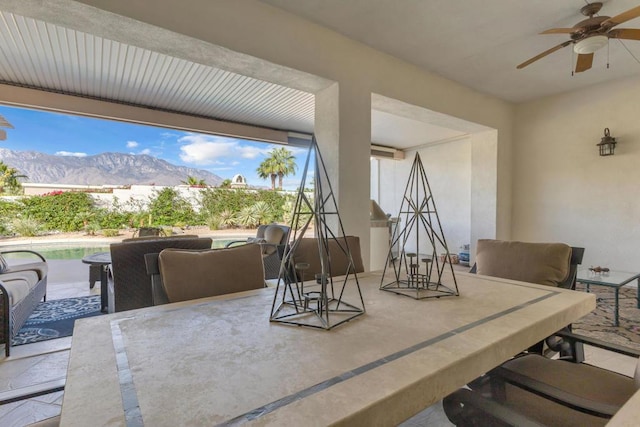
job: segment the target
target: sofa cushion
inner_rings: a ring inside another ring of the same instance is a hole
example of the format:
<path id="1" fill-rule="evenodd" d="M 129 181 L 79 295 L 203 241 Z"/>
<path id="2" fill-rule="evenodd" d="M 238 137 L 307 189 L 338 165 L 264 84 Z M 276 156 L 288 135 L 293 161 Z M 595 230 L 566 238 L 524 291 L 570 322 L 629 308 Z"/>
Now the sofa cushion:
<path id="1" fill-rule="evenodd" d="M 25 298 L 31 290 L 39 281 L 38 273 L 35 271 L 22 271 L 24 272 L 5 273 L 1 274 L 0 278 L 9 296 L 9 302 L 11 306 L 14 306 Z"/>
<path id="2" fill-rule="evenodd" d="M 533 243 L 514 241 L 505 241 L 485 239 L 480 239 L 477 244 L 476 257 L 476 266 L 478 274 L 552 286 L 557 286 L 567 278 L 569 274 L 571 255 L 571 247 L 561 243 Z"/>
<path id="3" fill-rule="evenodd" d="M 164 289 L 170 302 L 175 302 L 220 295 L 261 288 L 265 286 L 262 258 L 259 245 L 252 244 L 222 249 L 193 250 L 165 249 L 159 253 L 159 267 Z"/>

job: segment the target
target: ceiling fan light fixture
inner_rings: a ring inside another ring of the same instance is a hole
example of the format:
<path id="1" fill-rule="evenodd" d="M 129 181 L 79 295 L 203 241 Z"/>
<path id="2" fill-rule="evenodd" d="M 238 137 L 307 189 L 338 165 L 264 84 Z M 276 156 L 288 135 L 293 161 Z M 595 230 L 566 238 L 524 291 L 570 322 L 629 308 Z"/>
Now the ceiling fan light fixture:
<path id="1" fill-rule="evenodd" d="M 595 52 L 608 44 L 608 37 L 604 35 L 596 35 L 581 40 L 575 43 L 573 48 L 575 53 L 580 54 L 590 54 Z"/>

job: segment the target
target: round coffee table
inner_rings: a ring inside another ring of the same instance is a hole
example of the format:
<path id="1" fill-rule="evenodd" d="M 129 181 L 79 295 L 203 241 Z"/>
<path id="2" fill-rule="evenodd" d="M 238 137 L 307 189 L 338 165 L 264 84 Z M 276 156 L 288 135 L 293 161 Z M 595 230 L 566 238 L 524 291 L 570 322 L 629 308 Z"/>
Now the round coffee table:
<path id="1" fill-rule="evenodd" d="M 89 264 L 90 269 L 98 268 L 100 272 L 101 294 L 101 311 L 104 313 L 108 312 L 108 267 L 111 263 L 111 257 L 110 252 L 98 252 L 86 256 L 82 259 L 82 263 Z"/>

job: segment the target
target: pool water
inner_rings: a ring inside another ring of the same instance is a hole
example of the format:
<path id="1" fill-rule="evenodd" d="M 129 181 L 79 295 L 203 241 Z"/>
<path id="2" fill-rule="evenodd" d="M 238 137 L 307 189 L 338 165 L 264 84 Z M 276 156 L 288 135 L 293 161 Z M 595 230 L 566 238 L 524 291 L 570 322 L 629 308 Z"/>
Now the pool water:
<path id="1" fill-rule="evenodd" d="M 48 260 L 60 260 L 81 259 L 86 256 L 98 252 L 109 252 L 109 245 L 102 244 L 64 243 L 43 243 L 38 244 L 7 246 L 0 246 L 0 252 L 12 250 L 21 250 L 25 249 L 35 251 L 41 254 Z M 222 248 L 229 242 L 240 240 L 246 240 L 246 237 L 238 237 L 240 238 L 213 239 L 212 248 Z M 32 258 L 34 255 L 24 254 L 6 254 L 7 258 Z"/>

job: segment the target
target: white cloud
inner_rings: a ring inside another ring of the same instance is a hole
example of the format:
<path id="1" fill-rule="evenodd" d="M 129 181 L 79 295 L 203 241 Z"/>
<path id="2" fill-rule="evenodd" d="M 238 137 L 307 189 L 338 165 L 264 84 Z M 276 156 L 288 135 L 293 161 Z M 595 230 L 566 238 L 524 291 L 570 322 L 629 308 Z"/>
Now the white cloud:
<path id="1" fill-rule="evenodd" d="M 55 155 L 60 156 L 83 157 L 87 157 L 87 153 L 79 152 L 77 152 L 59 151 L 55 153 Z"/>
<path id="2" fill-rule="evenodd" d="M 180 148 L 180 158 L 185 162 L 200 165 L 220 164 L 220 158 L 234 158 L 241 157 L 250 158 L 243 155 L 246 147 L 241 145 L 240 140 L 209 135 L 195 134 L 188 134 L 178 139 L 178 143 L 183 144 Z"/>
<path id="3" fill-rule="evenodd" d="M 242 158 L 247 159 L 254 159 L 261 155 L 267 155 L 270 150 L 269 146 L 262 147 L 248 146 L 242 146 L 244 147 L 239 147 L 239 151 Z"/>
<path id="4" fill-rule="evenodd" d="M 134 148 L 138 147 L 139 143 L 135 141 L 127 141 L 126 146 L 128 148 Z"/>
<path id="5" fill-rule="evenodd" d="M 149 155 L 151 154 L 151 150 L 148 148 L 146 149 L 141 150 L 138 154 L 144 154 Z"/>

